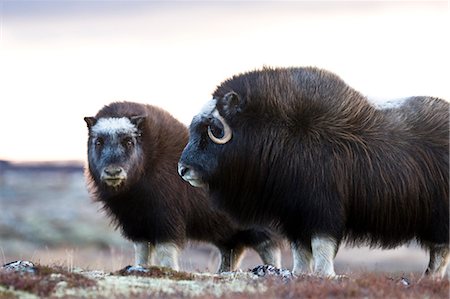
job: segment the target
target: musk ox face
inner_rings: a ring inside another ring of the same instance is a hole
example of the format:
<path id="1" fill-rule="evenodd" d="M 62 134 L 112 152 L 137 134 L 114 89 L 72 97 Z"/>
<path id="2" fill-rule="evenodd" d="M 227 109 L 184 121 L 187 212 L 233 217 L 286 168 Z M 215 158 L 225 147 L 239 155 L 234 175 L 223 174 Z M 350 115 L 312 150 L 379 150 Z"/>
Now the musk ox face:
<path id="1" fill-rule="evenodd" d="M 89 129 L 88 154 L 89 172 L 97 184 L 112 190 L 119 190 L 128 185 L 137 172 L 142 168 L 143 154 L 141 143 L 141 137 L 142 131 L 140 125 L 146 117 L 140 116 L 135 117 L 105 118 L 85 117 Z"/>
<path id="2" fill-rule="evenodd" d="M 218 158 L 225 149 L 239 136 L 234 134 L 232 129 L 223 116 L 227 114 L 231 116 L 241 111 L 244 103 L 237 94 L 233 92 L 229 92 L 222 97 L 210 100 L 204 107 L 199 114 L 194 117 L 190 126 L 190 139 L 181 156 L 179 166 L 179 173 L 181 177 L 195 187 L 207 187 L 213 178 L 220 173 L 219 161 Z"/>

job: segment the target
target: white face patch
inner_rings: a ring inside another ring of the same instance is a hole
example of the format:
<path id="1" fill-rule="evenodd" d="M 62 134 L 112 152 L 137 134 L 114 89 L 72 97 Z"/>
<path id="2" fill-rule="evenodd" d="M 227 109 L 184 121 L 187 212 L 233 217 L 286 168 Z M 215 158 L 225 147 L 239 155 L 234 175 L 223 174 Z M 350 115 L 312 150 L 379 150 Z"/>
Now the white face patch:
<path id="1" fill-rule="evenodd" d="M 193 123 L 199 122 L 205 117 L 209 117 L 216 108 L 216 106 L 217 100 L 213 98 L 214 99 L 209 100 L 201 109 L 200 112 L 193 117 Z"/>
<path id="2" fill-rule="evenodd" d="M 95 125 L 91 128 L 92 133 L 97 134 L 106 134 L 110 135 L 122 133 L 130 134 L 137 133 L 137 129 L 135 125 L 126 117 L 120 118 L 100 118 Z"/>
<path id="3" fill-rule="evenodd" d="M 201 109 L 199 114 L 197 115 L 201 117 L 204 116 L 208 116 L 212 114 L 212 113 L 216 108 L 216 106 L 217 100 L 213 98 L 214 99 L 209 100 Z"/>

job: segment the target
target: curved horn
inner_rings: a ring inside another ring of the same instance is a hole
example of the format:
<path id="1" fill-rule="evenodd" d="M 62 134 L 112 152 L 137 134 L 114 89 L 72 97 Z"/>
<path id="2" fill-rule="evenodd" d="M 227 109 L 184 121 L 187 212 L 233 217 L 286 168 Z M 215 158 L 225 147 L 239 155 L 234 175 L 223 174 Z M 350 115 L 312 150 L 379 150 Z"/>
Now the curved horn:
<path id="1" fill-rule="evenodd" d="M 218 109 L 215 109 L 212 114 L 217 120 L 219 120 L 223 127 L 224 133 L 223 137 L 219 138 L 215 137 L 212 132 L 210 126 L 208 126 L 208 135 L 209 137 L 214 143 L 219 144 L 224 144 L 228 142 L 232 137 L 232 131 L 228 124 L 226 123 L 225 119 L 221 116 L 217 110 Z"/>

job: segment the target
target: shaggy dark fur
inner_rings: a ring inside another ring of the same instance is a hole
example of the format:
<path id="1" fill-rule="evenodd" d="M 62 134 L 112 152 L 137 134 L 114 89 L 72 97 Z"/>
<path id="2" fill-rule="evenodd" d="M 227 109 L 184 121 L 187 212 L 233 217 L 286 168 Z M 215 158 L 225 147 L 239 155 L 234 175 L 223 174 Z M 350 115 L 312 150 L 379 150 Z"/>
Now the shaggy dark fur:
<path id="1" fill-rule="evenodd" d="M 442 246 L 449 248 L 449 104 L 441 99 L 426 97 L 408 98 L 400 107 L 383 109 L 378 108 L 332 73 L 314 68 L 289 68 L 285 69 L 268 69 L 241 74 L 223 82 L 213 94 L 217 110 L 231 128 L 234 137 L 224 145 L 212 143 L 207 134 L 208 125 L 220 136 L 222 127 L 212 115 L 204 112 L 195 117 L 191 125 L 191 137 L 180 161 L 193 175 L 209 186 L 210 192 L 216 203 L 241 223 L 250 224 L 278 223 L 286 236 L 294 243 L 303 244 L 310 251 L 311 238 L 320 235 L 330 236 L 338 244 L 343 240 L 356 244 L 366 243 L 374 247 L 392 248 L 414 239 L 428 248 Z"/>
<path id="2" fill-rule="evenodd" d="M 88 167 L 86 174 L 90 192 L 96 201 L 100 201 L 110 217 L 121 230 L 125 237 L 135 242 L 147 242 L 154 244 L 170 242 L 182 247 L 188 239 L 211 242 L 224 251 L 237 251 L 244 246 L 257 247 L 265 242 L 277 249 L 279 240 L 269 230 L 240 230 L 225 213 L 213 209 L 203 189 L 194 188 L 180 178 L 177 173 L 177 163 L 183 148 L 188 140 L 188 129 L 166 112 L 153 106 L 127 102 L 118 102 L 106 106 L 98 112 L 94 118 L 86 118 L 90 134 L 88 142 Z M 120 154 L 108 154 L 108 151 L 117 150 L 107 143 L 110 136 L 97 136 L 91 130 L 101 118 L 122 118 L 127 117 L 139 129 L 135 136 L 118 136 L 126 140 L 120 144 L 132 141 L 132 146 L 127 145 Z M 126 167 L 128 176 L 126 181 L 118 187 L 111 187 L 101 180 L 102 168 L 113 165 Z"/>

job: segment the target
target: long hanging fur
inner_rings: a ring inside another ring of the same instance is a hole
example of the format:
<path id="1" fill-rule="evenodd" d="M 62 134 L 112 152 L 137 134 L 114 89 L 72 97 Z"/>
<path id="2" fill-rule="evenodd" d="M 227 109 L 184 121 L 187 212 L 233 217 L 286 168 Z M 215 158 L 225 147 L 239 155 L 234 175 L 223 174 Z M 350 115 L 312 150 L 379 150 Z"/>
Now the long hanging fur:
<path id="1" fill-rule="evenodd" d="M 335 75 L 322 70 L 307 68 L 303 69 L 267 69 L 238 76 L 224 82 L 212 95 L 218 100 L 230 91 L 236 92 L 245 102 L 243 112 L 237 116 L 229 115 L 225 109 L 221 111 L 236 134 L 247 134 L 240 139 L 244 144 L 229 144 L 223 157 L 220 174 L 210 180 L 211 191 L 225 198 L 227 210 L 239 215 L 239 219 L 258 218 L 287 219 L 286 233 L 300 237 L 325 231 L 339 239 L 343 237 L 353 243 L 367 243 L 375 247 L 392 248 L 414 238 L 421 242 L 448 243 L 449 205 L 449 123 L 449 104 L 443 100 L 427 97 L 410 97 L 398 108 L 378 109 L 359 93 L 351 88 Z"/>
<path id="2" fill-rule="evenodd" d="M 449 244 L 449 103 L 441 99 L 429 97 L 412 97 L 403 100 L 402 104 L 388 108 L 377 107 L 335 75 L 329 72 L 315 68 L 266 68 L 231 77 L 216 88 L 211 106 L 218 111 L 232 131 L 233 136 L 228 143 L 221 145 L 212 143 L 205 133 L 208 126 L 221 131 L 212 114 L 204 111 L 195 117 L 190 128 L 190 140 L 181 157 L 180 164 L 209 186 L 211 196 L 216 203 L 242 224 L 277 224 L 291 241 L 309 245 L 313 236 L 328 235 L 339 243 L 343 240 L 355 244 L 367 244 L 373 247 L 392 248 L 414 239 L 425 246 L 432 244 Z"/>
<path id="3" fill-rule="evenodd" d="M 112 189 L 101 183 L 94 155 L 95 148 L 93 136 L 88 137 L 88 150 L 89 164 L 85 172 L 89 190 L 94 200 L 102 203 L 104 209 L 109 217 L 122 232 L 125 237 L 135 242 L 147 242 L 154 244 L 170 242 L 180 247 L 184 246 L 187 240 L 191 240 L 211 242 L 220 248 L 231 250 L 247 246 L 255 247 L 266 241 L 278 247 L 279 238 L 269 230 L 242 229 L 235 224 L 228 215 L 213 208 L 204 190 L 192 187 L 177 175 L 177 163 L 180 155 L 189 138 L 187 128 L 168 113 L 154 106 L 128 102 L 116 102 L 103 107 L 97 114 L 94 121 L 104 118 L 116 118 L 144 116 L 144 120 L 139 126 L 139 135 L 137 145 L 141 151 L 136 165 L 124 186 L 117 190 Z"/>

